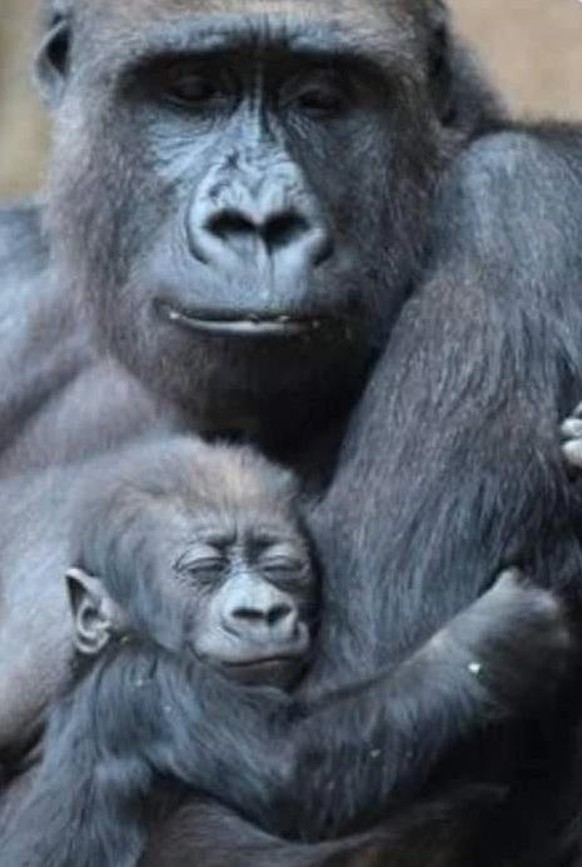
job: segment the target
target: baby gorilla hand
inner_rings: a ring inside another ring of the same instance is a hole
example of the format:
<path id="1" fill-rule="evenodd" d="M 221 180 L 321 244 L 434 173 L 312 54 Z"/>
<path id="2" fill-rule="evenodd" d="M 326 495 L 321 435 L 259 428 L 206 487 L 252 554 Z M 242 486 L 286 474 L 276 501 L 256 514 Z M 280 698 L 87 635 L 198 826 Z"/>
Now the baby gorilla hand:
<path id="1" fill-rule="evenodd" d="M 564 605 L 551 593 L 530 583 L 515 569 L 501 574 L 493 588 L 452 621 L 441 633 L 443 641 L 451 640 L 457 651 L 463 651 L 462 659 L 468 670 L 489 694 L 490 699 L 503 716 L 541 707 L 554 693 L 569 671 L 574 658 L 575 642 Z"/>

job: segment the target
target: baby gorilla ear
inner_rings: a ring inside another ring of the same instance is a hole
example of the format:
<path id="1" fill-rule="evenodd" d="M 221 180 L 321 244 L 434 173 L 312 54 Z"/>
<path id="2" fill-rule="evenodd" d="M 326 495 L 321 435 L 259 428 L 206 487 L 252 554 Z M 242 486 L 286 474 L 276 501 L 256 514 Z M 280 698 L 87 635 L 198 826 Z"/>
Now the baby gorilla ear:
<path id="1" fill-rule="evenodd" d="M 75 629 L 75 645 L 78 652 L 85 656 L 96 656 L 104 650 L 113 635 L 119 634 L 123 628 L 125 620 L 122 610 L 109 595 L 100 579 L 90 575 L 79 568 L 67 570 L 66 579 L 70 603 Z"/>

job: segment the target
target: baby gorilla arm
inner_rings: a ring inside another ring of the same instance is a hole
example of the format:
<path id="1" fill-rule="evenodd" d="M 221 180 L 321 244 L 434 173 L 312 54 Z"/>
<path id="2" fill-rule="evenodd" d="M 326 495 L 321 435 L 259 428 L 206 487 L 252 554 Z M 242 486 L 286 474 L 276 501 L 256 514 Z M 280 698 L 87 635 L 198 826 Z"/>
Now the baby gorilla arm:
<path id="1" fill-rule="evenodd" d="M 195 726 L 199 750 L 192 750 L 192 738 L 174 736 L 157 742 L 150 760 L 162 773 L 168 773 L 226 802 L 246 816 L 279 834 L 319 839 L 325 833 L 344 833 L 357 817 L 396 801 L 419 787 L 450 748 L 463 738 L 493 722 L 518 716 L 546 699 L 564 676 L 573 647 L 562 606 L 549 594 L 525 582 L 515 573 L 505 573 L 488 593 L 448 624 L 404 664 L 358 686 L 303 704 L 273 693 L 230 693 L 230 686 L 211 680 L 197 693 L 199 724 Z M 188 707 L 183 708 L 182 727 L 185 732 Z"/>
<path id="2" fill-rule="evenodd" d="M 493 589 L 447 625 L 401 666 L 368 682 L 305 704 L 261 694 L 218 699 L 212 682 L 198 694 L 201 725 L 196 727 L 199 749 L 193 752 L 191 739 L 173 737 L 155 745 L 162 750 L 149 758 L 158 769 L 225 801 L 272 832 L 309 839 L 347 832 L 358 817 L 380 810 L 419 788 L 446 753 L 462 739 L 489 725 L 532 710 L 552 694 L 566 672 L 573 647 L 564 610 L 550 594 L 525 582 L 511 571 L 500 578 Z"/>
<path id="3" fill-rule="evenodd" d="M 438 759 L 461 737 L 487 724 L 523 711 L 553 688 L 567 666 L 571 645 L 563 610 L 550 596 L 508 573 L 489 592 L 447 626 L 398 669 L 368 683 L 304 706 L 276 690 L 241 688 L 196 663 L 187 664 L 150 647 L 126 645 L 109 649 L 108 655 L 57 709 L 48 732 L 45 762 L 31 797 L 3 843 L 0 864 L 12 867 L 127 867 L 135 864 L 144 843 L 145 805 L 157 775 L 173 777 L 236 808 L 239 812 L 279 833 L 318 837 L 350 824 L 356 815 L 404 795 L 423 782 Z"/>

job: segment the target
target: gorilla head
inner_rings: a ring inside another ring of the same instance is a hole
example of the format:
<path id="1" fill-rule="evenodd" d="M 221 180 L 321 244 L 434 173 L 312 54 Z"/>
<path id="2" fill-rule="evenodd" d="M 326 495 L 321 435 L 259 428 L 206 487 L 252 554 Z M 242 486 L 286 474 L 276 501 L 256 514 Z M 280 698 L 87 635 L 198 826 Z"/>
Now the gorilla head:
<path id="1" fill-rule="evenodd" d="M 431 0 L 323 0 L 301 4 L 279 0 L 124 0 L 58 0 L 49 5 L 46 36 L 38 61 L 40 83 L 57 116 L 47 220 L 61 279 L 71 280 L 86 299 L 102 343 L 144 382 L 188 410 L 202 424 L 225 428 L 257 426 L 263 418 L 284 420 L 287 428 L 326 419 L 350 402 L 382 344 L 409 287 L 423 237 L 429 195 L 462 126 L 453 117 L 442 7 Z"/>
<path id="2" fill-rule="evenodd" d="M 74 567 L 67 575 L 75 622 L 76 648 L 81 657 L 94 658 L 101 655 L 113 636 L 149 643 L 179 659 L 192 658 L 219 669 L 223 674 L 247 684 L 268 684 L 283 688 L 295 683 L 304 670 L 310 654 L 318 606 L 317 576 L 309 539 L 301 521 L 297 486 L 293 477 L 249 449 L 207 444 L 191 437 L 166 439 L 137 447 L 87 481 L 77 503 L 70 538 Z"/>

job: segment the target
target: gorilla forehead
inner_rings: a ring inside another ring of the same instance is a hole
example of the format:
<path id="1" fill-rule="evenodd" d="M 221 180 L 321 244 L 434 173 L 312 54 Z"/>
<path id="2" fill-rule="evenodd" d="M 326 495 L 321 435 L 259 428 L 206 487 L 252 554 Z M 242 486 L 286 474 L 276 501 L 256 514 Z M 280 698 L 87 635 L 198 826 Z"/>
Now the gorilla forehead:
<path id="1" fill-rule="evenodd" d="M 155 16 L 192 14 L 197 15 L 257 15 L 281 15 L 308 20 L 332 20 L 351 23 L 359 21 L 378 24 L 382 20 L 404 22 L 408 16 L 421 14 L 428 7 L 440 4 L 440 0 L 313 0 L 307 3 L 300 3 L 296 0 L 126 0 L 122 3 L 116 0 L 73 0 L 72 5 L 80 9 L 89 10 L 94 9 L 103 10 L 109 18 L 137 20 L 142 16 L 148 18 Z"/>
<path id="2" fill-rule="evenodd" d="M 253 44 L 285 43 L 291 50 L 350 49 L 376 56 L 381 62 L 393 54 L 401 59 L 424 43 L 425 27 L 434 11 L 442 9 L 440 0 L 319 0 L 315 2 L 299 3 L 295 0 L 122 0 L 76 0 L 73 5 L 80 23 L 88 25 L 87 35 L 112 46 L 119 43 L 136 45 L 141 40 L 166 40 L 166 44 L 160 44 L 160 50 L 187 49 L 190 36 L 192 43 L 208 42 L 209 50 L 221 49 L 220 38 L 229 37 L 223 48 L 231 47 L 233 34 L 242 42 L 252 40 Z"/>

